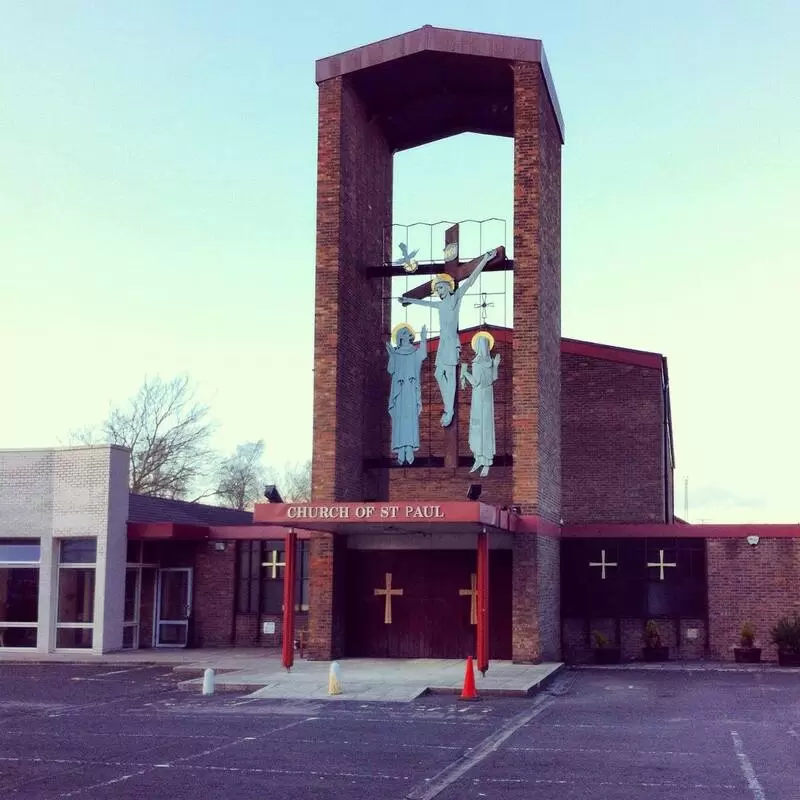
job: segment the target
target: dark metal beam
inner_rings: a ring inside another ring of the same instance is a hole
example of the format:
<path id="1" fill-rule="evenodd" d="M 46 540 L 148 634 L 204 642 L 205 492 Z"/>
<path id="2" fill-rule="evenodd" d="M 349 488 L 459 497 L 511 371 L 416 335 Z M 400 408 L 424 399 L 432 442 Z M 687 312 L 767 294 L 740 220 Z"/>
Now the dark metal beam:
<path id="1" fill-rule="evenodd" d="M 443 271 L 445 267 L 444 262 L 419 262 L 417 271 L 413 273 L 406 273 L 402 268 L 389 265 L 381 266 L 368 266 L 365 270 L 367 278 L 406 277 L 413 278 L 417 276 L 422 276 L 433 275 Z M 487 265 L 483 271 L 484 273 L 499 271 L 513 271 L 515 262 L 511 259 L 506 259 L 500 263 Z"/>

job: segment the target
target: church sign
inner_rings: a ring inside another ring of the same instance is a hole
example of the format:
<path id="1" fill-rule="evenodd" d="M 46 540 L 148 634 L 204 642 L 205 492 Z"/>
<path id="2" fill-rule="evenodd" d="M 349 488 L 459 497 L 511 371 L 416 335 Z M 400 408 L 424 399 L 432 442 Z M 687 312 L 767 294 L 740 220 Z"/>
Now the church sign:
<path id="1" fill-rule="evenodd" d="M 393 504 L 389 503 L 371 504 L 310 504 L 286 504 L 286 520 L 413 520 L 417 519 L 446 520 L 447 516 L 441 504 Z"/>
<path id="2" fill-rule="evenodd" d="M 501 527 L 496 508 L 486 506 L 482 503 L 473 501 L 442 501 L 437 503 L 402 500 L 388 501 L 352 502 L 260 503 L 254 507 L 254 523 L 267 524 L 316 530 L 342 530 L 348 525 L 365 525 L 374 526 L 376 532 L 382 527 L 400 529 L 403 525 L 415 530 L 420 525 L 467 525 L 474 524 Z"/>

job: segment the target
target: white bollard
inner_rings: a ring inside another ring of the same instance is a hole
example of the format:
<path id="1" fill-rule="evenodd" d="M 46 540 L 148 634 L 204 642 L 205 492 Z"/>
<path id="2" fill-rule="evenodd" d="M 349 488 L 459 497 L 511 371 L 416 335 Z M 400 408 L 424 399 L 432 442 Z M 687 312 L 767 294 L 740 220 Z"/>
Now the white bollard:
<path id="1" fill-rule="evenodd" d="M 329 673 L 329 684 L 328 691 L 329 695 L 338 695 L 342 693 L 342 689 L 340 677 L 340 667 L 338 662 L 331 662 Z"/>
<path id="2" fill-rule="evenodd" d="M 202 690 L 203 696 L 209 696 L 214 694 L 215 686 L 214 687 L 215 679 L 215 673 L 213 669 L 207 668 L 204 672 Z"/>

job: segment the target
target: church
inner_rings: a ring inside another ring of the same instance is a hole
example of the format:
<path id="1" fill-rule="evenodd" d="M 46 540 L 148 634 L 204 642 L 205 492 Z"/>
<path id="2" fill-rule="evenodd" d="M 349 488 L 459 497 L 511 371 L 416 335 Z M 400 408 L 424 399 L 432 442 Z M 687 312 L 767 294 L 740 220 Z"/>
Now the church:
<path id="1" fill-rule="evenodd" d="M 800 608 L 800 525 L 690 525 L 674 516 L 674 450 L 667 359 L 661 354 L 566 338 L 561 333 L 561 152 L 566 129 L 541 41 L 426 27 L 316 62 L 319 108 L 312 502 L 284 503 L 275 491 L 251 513 L 128 494 L 127 452 L 115 446 L 44 451 L 0 451 L 0 648 L 33 648 L 39 652 L 157 647 L 280 647 L 287 668 L 296 657 L 475 658 L 482 672 L 495 660 L 587 662 L 602 648 L 611 658 L 732 659 L 743 623 L 753 625 L 767 661 L 778 656 L 767 635 L 779 618 Z M 464 132 L 510 137 L 514 148 L 514 213 L 511 238 L 468 253 L 465 221 L 429 225 L 427 246 L 412 254 L 407 238 L 397 259 L 398 234 L 392 212 L 393 154 Z M 513 289 L 513 324 L 462 324 L 486 276 L 501 276 Z"/>

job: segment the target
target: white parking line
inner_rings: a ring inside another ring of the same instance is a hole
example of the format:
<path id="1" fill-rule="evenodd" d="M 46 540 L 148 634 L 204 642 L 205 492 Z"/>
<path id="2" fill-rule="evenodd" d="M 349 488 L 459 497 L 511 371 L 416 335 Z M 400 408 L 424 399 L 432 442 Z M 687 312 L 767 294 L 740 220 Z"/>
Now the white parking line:
<path id="1" fill-rule="evenodd" d="M 744 776 L 750 790 L 756 800 L 766 800 L 766 796 L 756 776 L 753 766 L 743 748 L 743 744 L 741 738 L 737 732 L 732 730 L 731 735 L 733 741 L 734 749 L 738 758 Z"/>
<path id="2" fill-rule="evenodd" d="M 430 779 L 425 780 L 406 795 L 406 800 L 432 800 L 497 749 L 510 737 L 555 702 L 553 696 L 546 699 L 538 701 L 535 707 L 508 720 L 498 730 L 491 734 L 469 752 L 446 767 Z"/>
<path id="3" fill-rule="evenodd" d="M 140 671 L 149 670 L 153 668 L 150 664 L 145 666 L 141 666 L 122 669 L 102 673 L 98 673 L 93 676 L 95 678 L 106 677 Z"/>

